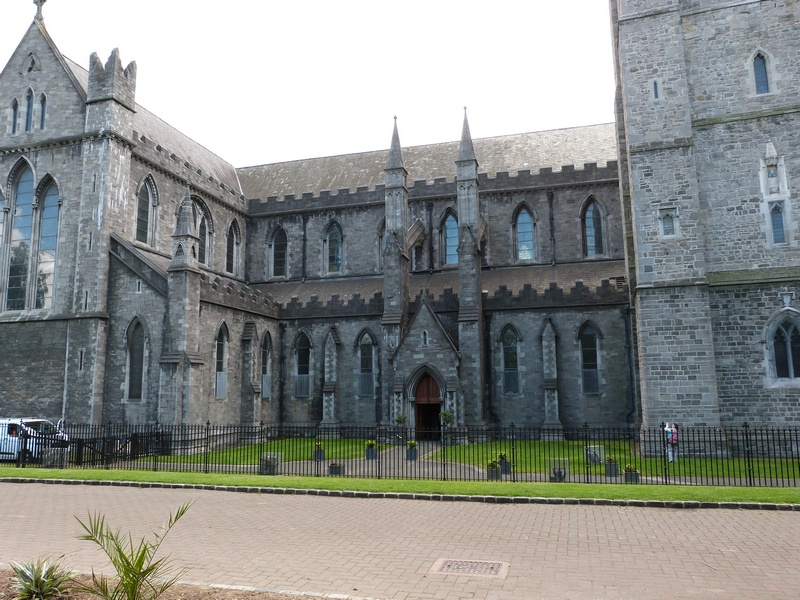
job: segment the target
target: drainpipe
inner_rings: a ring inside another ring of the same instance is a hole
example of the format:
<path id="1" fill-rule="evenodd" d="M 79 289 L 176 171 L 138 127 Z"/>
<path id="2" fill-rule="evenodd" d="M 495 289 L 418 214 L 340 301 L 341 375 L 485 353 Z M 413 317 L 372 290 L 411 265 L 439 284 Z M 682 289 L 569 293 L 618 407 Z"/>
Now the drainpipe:
<path id="1" fill-rule="evenodd" d="M 302 217 L 303 238 L 302 245 L 302 268 L 301 275 L 302 281 L 305 281 L 307 270 L 307 229 L 308 217 L 305 213 Z"/>
<path id="2" fill-rule="evenodd" d="M 556 265 L 556 241 L 554 229 L 554 195 L 552 191 L 548 191 L 547 194 L 549 214 L 550 239 L 552 255 L 551 265 Z"/>
<path id="3" fill-rule="evenodd" d="M 631 322 L 632 312 L 630 308 L 625 308 L 620 311 L 625 327 L 625 346 L 628 363 L 628 389 L 629 411 L 626 415 L 626 422 L 630 427 L 631 420 L 637 412 L 636 407 L 636 396 L 634 370 L 634 363 Z"/>
<path id="4" fill-rule="evenodd" d="M 284 407 L 285 385 L 285 337 L 286 323 L 279 323 L 279 347 L 280 351 L 278 364 L 279 368 L 279 397 L 278 395 L 279 410 L 278 415 L 279 425 L 283 426 L 285 422 Z"/>

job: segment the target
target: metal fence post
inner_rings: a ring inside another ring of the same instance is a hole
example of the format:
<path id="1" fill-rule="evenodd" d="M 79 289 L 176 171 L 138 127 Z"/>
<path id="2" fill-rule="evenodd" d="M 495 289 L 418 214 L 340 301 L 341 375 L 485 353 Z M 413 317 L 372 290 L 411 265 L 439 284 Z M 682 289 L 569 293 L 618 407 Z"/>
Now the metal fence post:
<path id="1" fill-rule="evenodd" d="M 516 473 L 514 467 L 516 462 L 515 449 L 515 444 L 516 430 L 514 423 L 512 422 L 510 427 L 511 449 L 511 466 L 512 482 L 516 482 Z"/>
<path id="2" fill-rule="evenodd" d="M 749 425 L 746 421 L 743 426 L 745 437 L 745 454 L 747 473 L 747 480 L 748 486 L 754 486 L 753 460 L 751 444 L 750 429 Z"/>
<path id="3" fill-rule="evenodd" d="M 209 472 L 209 462 L 210 456 L 209 457 L 210 448 L 210 420 L 208 420 L 206 424 L 205 443 L 205 451 L 204 470 L 205 474 Z"/>

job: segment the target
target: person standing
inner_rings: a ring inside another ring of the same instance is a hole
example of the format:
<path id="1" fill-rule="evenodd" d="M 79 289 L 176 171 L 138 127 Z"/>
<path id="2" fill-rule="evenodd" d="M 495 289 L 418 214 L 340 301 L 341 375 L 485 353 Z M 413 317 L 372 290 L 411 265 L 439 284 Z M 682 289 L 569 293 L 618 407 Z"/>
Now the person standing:
<path id="1" fill-rule="evenodd" d="M 667 453 L 668 463 L 676 462 L 678 457 L 678 429 L 676 423 L 667 423 L 665 429 L 665 433 L 667 449 Z"/>

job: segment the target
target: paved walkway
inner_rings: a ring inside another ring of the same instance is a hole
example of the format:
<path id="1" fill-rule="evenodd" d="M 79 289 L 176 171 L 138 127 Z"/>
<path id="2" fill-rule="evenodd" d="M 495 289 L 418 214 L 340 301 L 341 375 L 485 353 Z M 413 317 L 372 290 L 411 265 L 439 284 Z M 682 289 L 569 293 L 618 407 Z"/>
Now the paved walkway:
<path id="1" fill-rule="evenodd" d="M 75 518 L 96 511 L 104 513 L 111 525 L 141 536 L 162 522 L 182 502 L 193 501 L 194 505 L 173 530 L 162 548 L 178 566 L 188 566 L 185 581 L 334 595 L 338 598 L 415 599 L 585 599 L 782 598 L 797 597 L 800 568 L 800 511 L 709 509 L 682 509 L 550 504 L 504 504 L 282 495 L 199 490 L 0 482 L 0 513 L 6 534 L 0 548 L 0 564 L 65 554 L 64 565 L 77 570 L 103 569 L 101 554 L 90 543 L 75 539 L 81 530 Z"/>

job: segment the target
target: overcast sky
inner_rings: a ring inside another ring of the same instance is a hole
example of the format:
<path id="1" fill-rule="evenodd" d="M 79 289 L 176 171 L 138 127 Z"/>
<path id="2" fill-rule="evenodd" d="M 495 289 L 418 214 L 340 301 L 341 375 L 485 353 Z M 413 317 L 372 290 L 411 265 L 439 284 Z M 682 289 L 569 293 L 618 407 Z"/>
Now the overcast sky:
<path id="1" fill-rule="evenodd" d="M 218 3 L 193 0 L 48 0 L 43 8 L 45 26 L 61 53 L 87 68 L 92 51 L 105 61 L 113 48 L 118 47 L 124 64 L 137 61 L 137 102 L 237 167 L 388 148 L 396 115 L 402 145 L 407 146 L 458 140 L 466 105 L 473 138 L 612 122 L 614 83 L 607 0 L 498 0 L 472 3 L 461 0 L 318 0 L 227 0 Z M 0 61 L 5 64 L 35 16 L 33 0 L 0 0 Z"/>

